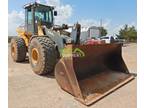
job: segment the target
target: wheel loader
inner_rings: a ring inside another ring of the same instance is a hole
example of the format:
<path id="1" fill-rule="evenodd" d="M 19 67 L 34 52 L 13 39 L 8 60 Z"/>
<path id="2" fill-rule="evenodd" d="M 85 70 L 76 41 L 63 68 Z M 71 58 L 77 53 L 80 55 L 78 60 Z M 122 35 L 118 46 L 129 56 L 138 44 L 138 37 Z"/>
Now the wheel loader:
<path id="1" fill-rule="evenodd" d="M 30 64 L 34 72 L 39 75 L 43 75 L 50 74 L 53 72 L 58 83 L 63 90 L 69 93 L 75 97 L 79 101 L 86 105 L 90 105 L 95 102 L 99 100 L 130 81 L 135 77 L 130 74 L 121 54 L 122 52 L 122 48 L 121 44 L 112 43 L 107 45 L 105 42 L 97 41 L 93 39 L 91 41 L 95 41 L 91 44 L 87 43 L 87 39 L 89 39 L 89 36 L 85 41 L 81 41 L 82 36 L 81 31 L 81 25 L 77 23 L 73 26 L 69 26 L 65 24 L 61 25 L 54 25 L 54 17 L 57 13 L 54 9 L 54 7 L 41 4 L 34 2 L 36 3 L 31 3 L 24 5 L 25 13 L 25 25 L 17 28 L 18 37 L 11 40 L 11 56 L 15 62 L 24 62 L 26 58 L 26 55 L 28 55 Z M 70 28 L 73 30 L 70 32 L 66 31 Z"/>

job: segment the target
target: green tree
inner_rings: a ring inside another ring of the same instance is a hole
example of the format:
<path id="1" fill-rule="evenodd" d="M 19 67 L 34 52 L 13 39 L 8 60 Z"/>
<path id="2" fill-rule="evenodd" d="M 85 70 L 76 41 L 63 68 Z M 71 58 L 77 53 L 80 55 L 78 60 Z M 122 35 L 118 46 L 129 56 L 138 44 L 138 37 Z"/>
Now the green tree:
<path id="1" fill-rule="evenodd" d="M 134 26 L 129 27 L 128 25 L 125 25 L 123 29 L 122 27 L 119 31 L 119 34 L 117 36 L 122 39 L 126 39 L 127 41 L 132 42 L 137 40 L 137 31 Z"/>
<path id="2" fill-rule="evenodd" d="M 98 27 L 100 31 L 100 36 L 106 36 L 108 32 L 106 31 L 108 30 L 103 27 Z"/>

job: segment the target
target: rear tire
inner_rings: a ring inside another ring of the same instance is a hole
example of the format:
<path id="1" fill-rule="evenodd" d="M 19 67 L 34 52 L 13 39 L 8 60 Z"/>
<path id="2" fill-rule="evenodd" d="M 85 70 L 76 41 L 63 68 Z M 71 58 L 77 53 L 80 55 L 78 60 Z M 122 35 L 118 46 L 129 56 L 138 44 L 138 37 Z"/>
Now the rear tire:
<path id="1" fill-rule="evenodd" d="M 54 42 L 50 39 L 47 37 L 43 37 L 39 36 L 41 37 L 36 37 L 31 40 L 28 51 L 29 51 L 29 60 L 32 68 L 35 73 L 41 75 L 47 74 L 53 72 L 54 68 L 56 64 L 57 58 L 57 53 Z"/>
<path id="2" fill-rule="evenodd" d="M 17 62 L 24 62 L 26 57 L 27 48 L 26 47 L 25 42 L 22 38 L 18 37 L 17 38 L 13 38 L 11 41 L 11 55 L 14 61 Z"/>

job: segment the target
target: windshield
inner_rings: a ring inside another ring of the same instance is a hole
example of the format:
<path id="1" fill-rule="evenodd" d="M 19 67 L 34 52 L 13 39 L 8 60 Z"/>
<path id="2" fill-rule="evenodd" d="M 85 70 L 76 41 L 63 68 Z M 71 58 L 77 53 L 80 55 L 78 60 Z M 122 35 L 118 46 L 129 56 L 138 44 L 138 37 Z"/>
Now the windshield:
<path id="1" fill-rule="evenodd" d="M 52 11 L 48 10 L 50 11 L 36 11 L 35 14 L 35 20 L 38 21 L 49 23 L 52 23 L 53 22 Z"/>
<path id="2" fill-rule="evenodd" d="M 109 39 L 109 37 L 102 37 L 99 39 Z"/>

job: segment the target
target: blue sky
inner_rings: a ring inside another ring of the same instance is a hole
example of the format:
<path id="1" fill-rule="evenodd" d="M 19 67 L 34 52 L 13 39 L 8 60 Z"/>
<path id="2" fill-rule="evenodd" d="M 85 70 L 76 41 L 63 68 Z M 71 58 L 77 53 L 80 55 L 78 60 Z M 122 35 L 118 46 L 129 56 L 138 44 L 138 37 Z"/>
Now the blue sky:
<path id="1" fill-rule="evenodd" d="M 76 23 L 74 22 L 83 20 L 83 22 L 86 20 L 90 20 L 98 22 L 102 19 L 104 24 L 105 23 L 108 22 L 109 29 L 112 31 L 112 29 L 125 24 L 135 25 L 136 26 L 137 17 L 136 10 L 137 7 L 136 0 L 53 0 L 56 2 L 60 2 L 60 5 L 64 6 L 68 4 L 72 9 L 70 16 L 67 18 L 67 22 L 72 23 Z M 23 10 L 22 6 L 26 3 L 33 1 L 35 0 L 9 0 L 9 7 L 8 9 L 10 14 L 14 10 L 18 12 L 20 11 L 24 11 Z M 45 0 L 40 0 L 42 4 L 43 3 L 46 3 Z M 46 0 L 49 1 L 53 1 L 51 0 Z"/>

